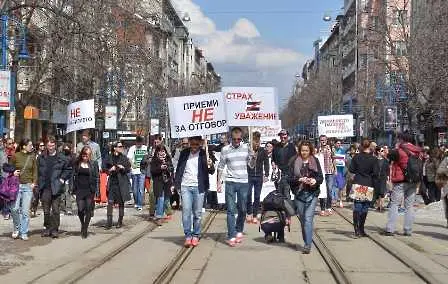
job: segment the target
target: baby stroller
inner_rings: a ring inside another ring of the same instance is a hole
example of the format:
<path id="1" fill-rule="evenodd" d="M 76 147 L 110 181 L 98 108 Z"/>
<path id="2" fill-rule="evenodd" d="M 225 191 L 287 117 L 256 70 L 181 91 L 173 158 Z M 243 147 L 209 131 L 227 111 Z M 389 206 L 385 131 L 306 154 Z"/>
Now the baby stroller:
<path id="1" fill-rule="evenodd" d="M 282 243 L 285 242 L 284 236 L 284 232 L 285 226 L 288 227 L 288 231 L 290 231 L 290 225 L 286 221 L 288 216 L 294 215 L 295 211 L 290 202 L 287 198 L 278 191 L 274 190 L 265 197 L 262 203 L 262 211 L 259 229 L 260 232 L 262 230 L 265 234 L 265 238 L 266 242 L 271 243 L 275 241 Z"/>

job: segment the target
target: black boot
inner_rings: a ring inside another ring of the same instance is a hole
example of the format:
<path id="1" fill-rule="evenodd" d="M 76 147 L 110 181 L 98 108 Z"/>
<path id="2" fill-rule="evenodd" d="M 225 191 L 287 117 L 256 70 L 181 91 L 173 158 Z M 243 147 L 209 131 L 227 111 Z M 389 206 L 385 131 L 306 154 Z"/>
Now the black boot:
<path id="1" fill-rule="evenodd" d="M 110 230 L 112 226 L 112 216 L 113 208 L 113 204 L 108 204 L 107 207 L 107 222 L 105 228 L 106 230 Z"/>
<path id="2" fill-rule="evenodd" d="M 107 222 L 105 228 L 106 230 L 110 230 L 112 226 L 112 215 L 107 215 Z"/>
<path id="3" fill-rule="evenodd" d="M 364 230 L 365 220 L 366 222 L 367 213 L 360 213 L 359 228 L 359 233 L 361 237 L 366 237 L 367 235 Z"/>
<path id="4" fill-rule="evenodd" d="M 84 214 L 80 213 L 78 213 L 78 215 L 81 225 L 81 229 L 80 234 L 81 232 L 81 237 L 84 238 L 83 234 L 84 230 L 85 222 L 84 218 L 85 220 Z"/>
<path id="5" fill-rule="evenodd" d="M 88 234 L 88 229 L 91 218 L 91 214 L 89 213 L 87 213 L 85 217 L 84 224 L 84 228 L 82 237 L 85 238 L 87 238 Z"/>
<path id="6" fill-rule="evenodd" d="M 359 238 L 360 236 L 360 213 L 357 211 L 353 211 L 353 218 L 354 234 L 353 238 Z"/>
<path id="7" fill-rule="evenodd" d="M 124 205 L 120 204 L 119 207 L 119 214 L 118 221 L 116 227 L 116 228 L 120 228 L 124 225 L 122 223 L 124 215 Z"/>

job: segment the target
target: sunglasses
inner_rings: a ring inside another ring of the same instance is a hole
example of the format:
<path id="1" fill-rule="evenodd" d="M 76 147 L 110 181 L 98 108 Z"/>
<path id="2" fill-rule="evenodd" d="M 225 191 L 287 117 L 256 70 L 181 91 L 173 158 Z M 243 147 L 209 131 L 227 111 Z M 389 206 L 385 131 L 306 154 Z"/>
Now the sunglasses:
<path id="1" fill-rule="evenodd" d="M 40 147 L 44 147 L 46 146 L 42 144 L 40 145 L 38 146 Z"/>
<path id="2" fill-rule="evenodd" d="M 242 141 L 242 138 L 232 138 L 232 141 Z"/>
<path id="3" fill-rule="evenodd" d="M 123 145 L 117 145 L 116 148 L 123 148 Z"/>

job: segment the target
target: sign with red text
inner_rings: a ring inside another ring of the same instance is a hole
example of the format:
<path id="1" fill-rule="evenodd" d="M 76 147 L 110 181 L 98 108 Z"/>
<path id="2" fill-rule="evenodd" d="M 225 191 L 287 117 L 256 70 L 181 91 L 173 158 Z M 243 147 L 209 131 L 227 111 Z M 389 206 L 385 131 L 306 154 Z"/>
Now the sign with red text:
<path id="1" fill-rule="evenodd" d="M 214 134 L 227 132 L 228 128 L 223 97 L 221 93 L 211 93 L 192 96 L 167 98 L 169 111 L 171 134 L 171 138 L 180 138 Z"/>
<path id="2" fill-rule="evenodd" d="M 318 116 L 318 131 L 319 135 L 324 135 L 328 137 L 342 138 L 345 137 L 354 137 L 353 128 L 353 115 L 336 115 L 322 116 Z"/>
<path id="3" fill-rule="evenodd" d="M 277 95 L 275 89 L 270 87 L 226 87 L 222 88 L 226 105 L 226 113 L 229 126 L 274 126 L 278 125 L 279 116 Z"/>
<path id="4" fill-rule="evenodd" d="M 11 72 L 9 71 L 0 71 L 0 110 L 10 110 L 10 103 L 11 97 L 10 99 L 11 81 Z"/>
<path id="5" fill-rule="evenodd" d="M 86 129 L 95 128 L 95 117 L 94 100 L 92 99 L 90 100 L 85 100 L 72 103 L 68 105 L 67 110 L 67 129 L 66 133 Z"/>

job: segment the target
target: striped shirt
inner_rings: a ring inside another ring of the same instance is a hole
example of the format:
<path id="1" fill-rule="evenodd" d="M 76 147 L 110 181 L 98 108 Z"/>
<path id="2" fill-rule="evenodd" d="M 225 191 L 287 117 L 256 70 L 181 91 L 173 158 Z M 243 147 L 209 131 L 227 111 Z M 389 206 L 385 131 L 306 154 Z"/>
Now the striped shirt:
<path id="1" fill-rule="evenodd" d="M 247 144 L 241 143 L 239 147 L 235 148 L 231 144 L 226 146 L 222 148 L 221 153 L 220 161 L 218 165 L 218 171 L 223 171 L 226 165 L 227 169 L 226 181 L 229 181 L 239 183 L 248 183 L 248 174 L 247 169 L 249 158 L 249 149 Z"/>

